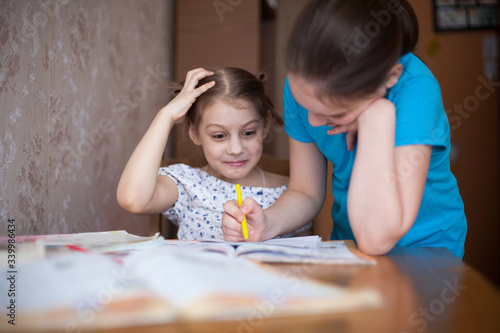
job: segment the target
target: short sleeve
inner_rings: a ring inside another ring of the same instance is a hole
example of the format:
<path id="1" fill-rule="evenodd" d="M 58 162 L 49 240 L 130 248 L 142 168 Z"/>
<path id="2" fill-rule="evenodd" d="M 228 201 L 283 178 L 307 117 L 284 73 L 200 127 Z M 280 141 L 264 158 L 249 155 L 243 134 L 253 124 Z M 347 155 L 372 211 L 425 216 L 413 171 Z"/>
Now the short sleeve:
<path id="1" fill-rule="evenodd" d="M 283 97 L 284 114 L 283 115 L 284 123 L 284 127 L 286 132 L 289 136 L 295 140 L 306 143 L 314 142 L 313 138 L 309 135 L 305 126 L 304 121 L 308 122 L 307 117 L 307 111 L 298 104 L 293 97 L 290 90 L 288 77 L 285 82 Z"/>
<path id="2" fill-rule="evenodd" d="M 186 184 L 182 181 L 184 172 L 182 167 L 178 164 L 177 164 L 166 167 L 159 168 L 158 175 L 168 176 L 174 181 L 177 186 L 179 197 L 175 204 L 169 209 L 161 213 L 164 217 L 168 219 L 175 224 L 179 226 L 179 210 L 177 206 L 179 202 L 179 199 L 184 198 L 189 200 L 189 196 L 187 196 Z"/>
<path id="3" fill-rule="evenodd" d="M 393 100 L 396 108 L 396 136 L 395 141 L 397 146 L 415 144 L 423 144 L 432 146 L 441 149 L 445 149 L 448 141 L 449 133 L 449 127 L 447 117 L 444 110 L 440 88 L 438 83 L 432 76 L 422 75 L 411 79 L 397 91 Z"/>

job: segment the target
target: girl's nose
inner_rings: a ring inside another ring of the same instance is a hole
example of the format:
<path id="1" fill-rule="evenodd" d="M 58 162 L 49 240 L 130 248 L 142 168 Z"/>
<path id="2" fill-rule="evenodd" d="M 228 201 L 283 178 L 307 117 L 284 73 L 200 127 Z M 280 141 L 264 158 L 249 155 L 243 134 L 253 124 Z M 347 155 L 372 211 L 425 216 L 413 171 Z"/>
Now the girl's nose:
<path id="1" fill-rule="evenodd" d="M 243 152 L 244 148 L 240 138 L 238 137 L 233 137 L 229 140 L 227 150 L 228 154 L 235 155 L 237 155 Z"/>

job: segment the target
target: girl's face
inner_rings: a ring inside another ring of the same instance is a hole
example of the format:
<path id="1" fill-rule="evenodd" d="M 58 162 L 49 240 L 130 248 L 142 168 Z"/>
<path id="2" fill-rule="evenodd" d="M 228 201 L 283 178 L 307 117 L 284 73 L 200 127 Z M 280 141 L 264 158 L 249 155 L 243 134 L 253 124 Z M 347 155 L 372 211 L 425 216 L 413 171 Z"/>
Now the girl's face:
<path id="1" fill-rule="evenodd" d="M 192 126 L 189 133 L 191 138 L 195 144 L 201 145 L 208 163 L 218 177 L 234 183 L 239 182 L 243 183 L 250 177 L 256 176 L 252 172 L 259 161 L 261 157 L 263 146 L 263 139 L 267 136 L 268 128 L 264 128 L 264 121 L 253 107 L 249 107 L 247 103 L 242 104 L 243 108 L 237 108 L 223 101 L 215 103 L 203 110 L 200 123 L 197 129 Z"/>
<path id="2" fill-rule="evenodd" d="M 375 93 L 365 98 L 359 98 L 354 100 L 338 99 L 333 99 L 319 98 L 317 93 L 318 89 L 317 85 L 310 82 L 296 75 L 289 74 L 289 81 L 290 89 L 295 100 L 303 107 L 308 110 L 308 119 L 311 126 L 317 127 L 325 125 L 332 127 L 339 125 L 347 125 L 353 123 L 363 111 L 367 109 L 375 100 L 382 98 L 385 94 L 385 87 L 381 88 Z"/>

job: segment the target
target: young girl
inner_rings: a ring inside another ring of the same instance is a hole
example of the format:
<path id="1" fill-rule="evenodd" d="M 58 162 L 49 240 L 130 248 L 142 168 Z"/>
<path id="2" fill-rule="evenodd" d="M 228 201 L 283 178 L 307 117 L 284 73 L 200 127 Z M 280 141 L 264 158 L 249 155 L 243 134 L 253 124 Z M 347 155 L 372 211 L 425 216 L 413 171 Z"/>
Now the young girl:
<path id="1" fill-rule="evenodd" d="M 406 0 L 312 0 L 304 10 L 295 25 L 288 42 L 286 60 L 289 73 L 284 90 L 284 111 L 285 129 L 290 137 L 290 179 L 288 189 L 271 208 L 263 211 L 249 197 L 240 208 L 232 202 L 226 204 L 223 219 L 223 229 L 227 240 L 241 240 L 241 221 L 244 213 L 247 218 L 251 240 L 258 241 L 294 229 L 315 216 L 322 206 L 326 187 L 326 158 L 333 163 L 333 177 L 332 184 L 334 201 L 332 209 L 333 227 L 331 239 L 354 239 L 361 250 L 369 254 L 384 254 L 394 246 L 417 246 L 446 247 L 458 257 L 462 258 L 467 227 L 463 204 L 455 179 L 450 170 L 449 155 L 450 148 L 449 125 L 443 106 L 439 85 L 427 67 L 413 53 L 418 37 L 418 25 L 412 8 Z"/>
<path id="2" fill-rule="evenodd" d="M 137 214 L 154 214 L 162 212 L 167 217 L 179 225 L 178 238 L 191 240 L 214 239 L 224 239 L 221 227 L 221 218 L 223 211 L 223 205 L 227 200 L 236 199 L 235 184 L 241 184 L 243 197 L 252 197 L 264 208 L 269 207 L 285 191 L 288 177 L 266 172 L 257 167 L 263 148 L 263 140 L 267 135 L 273 123 L 282 125 L 283 121 L 264 91 L 263 82 L 245 70 L 234 68 L 225 68 L 213 71 L 200 68 L 188 72 L 182 90 L 174 91 L 178 94 L 173 100 L 160 110 L 130 158 L 121 177 L 117 191 L 118 202 L 124 209 Z M 188 123 L 190 139 L 197 145 L 202 146 L 208 164 L 201 168 L 195 168 L 182 164 L 177 164 L 158 170 L 171 129 L 175 123 L 182 121 L 185 117 Z"/>

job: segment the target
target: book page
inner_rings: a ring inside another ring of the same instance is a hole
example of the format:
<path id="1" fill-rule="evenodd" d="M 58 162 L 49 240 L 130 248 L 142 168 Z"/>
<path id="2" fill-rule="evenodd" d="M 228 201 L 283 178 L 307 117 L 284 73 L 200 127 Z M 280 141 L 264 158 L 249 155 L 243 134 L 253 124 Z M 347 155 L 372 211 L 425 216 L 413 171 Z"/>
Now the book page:
<path id="1" fill-rule="evenodd" d="M 297 241 L 286 241 L 289 239 L 274 239 L 269 241 L 259 242 L 232 242 L 210 241 L 166 241 L 165 245 L 171 245 L 176 247 L 180 247 L 186 252 L 209 252 L 218 253 L 222 255 L 244 258 L 262 262 L 275 263 L 307 263 L 330 264 L 367 264 L 372 265 L 377 263 L 374 259 L 359 252 L 352 241 L 331 241 L 316 243 L 316 239 L 312 238 L 308 238 L 305 242 L 301 239 Z M 296 247 L 301 244 L 307 247 Z M 309 247 L 313 244 L 317 244 L 313 247 Z"/>
<path id="2" fill-rule="evenodd" d="M 20 244 L 37 242 L 36 243 L 52 247 L 70 245 L 77 246 L 95 252 L 107 252 L 122 251 L 146 247 L 161 245 L 165 239 L 157 233 L 150 237 L 146 237 L 130 234 L 123 230 L 115 231 L 93 232 L 84 233 L 66 234 L 43 235 L 23 236 L 16 237 L 16 243 Z M 7 237 L 0 237 L 0 244 L 4 243 L 8 240 Z"/>
<path id="3" fill-rule="evenodd" d="M 249 259 L 271 263 L 304 263 L 327 264 L 367 264 L 371 265 L 376 264 L 375 260 L 367 256 L 355 254 L 348 248 L 355 246 L 352 244 L 348 244 L 344 241 L 329 241 L 320 243 L 317 248 L 310 249 L 298 248 L 292 248 L 284 246 L 267 246 L 262 243 L 258 243 L 243 245 L 237 248 L 236 253 Z"/>
<path id="4" fill-rule="evenodd" d="M 292 247 L 307 248 L 316 248 L 321 242 L 321 237 L 314 235 L 310 236 L 293 237 L 287 238 L 276 238 L 261 242 L 270 245 L 280 245 Z"/>
<path id="5" fill-rule="evenodd" d="M 272 302 L 275 310 L 273 315 L 296 314 L 303 314 L 309 311 L 316 313 L 341 312 L 378 307 L 380 303 L 380 296 L 373 290 L 359 290 L 355 291 L 299 277 L 284 276 L 276 272 L 270 267 L 266 268 L 247 260 L 240 260 L 208 252 L 185 252 L 183 248 L 164 247 L 160 249 L 134 252 L 127 258 L 125 264 L 129 270 L 128 274 L 139 278 L 155 293 L 178 308 L 182 318 L 194 320 L 207 319 L 227 319 L 243 314 L 255 307 L 258 302 L 267 301 Z"/>
<path id="6" fill-rule="evenodd" d="M 311 236 L 307 236 L 284 238 L 275 238 L 260 242 L 227 242 L 223 240 L 204 240 L 200 242 L 213 243 L 220 243 L 229 244 L 234 246 L 238 246 L 248 244 L 255 244 L 278 245 L 291 247 L 306 248 L 316 248 L 321 242 L 321 237 L 316 235 Z"/>
<path id="7" fill-rule="evenodd" d="M 18 265 L 16 279 L 16 311 L 18 319 L 15 328 L 22 330 L 35 330 L 80 331 L 85 328 L 94 327 L 98 328 L 142 325 L 177 320 L 177 313 L 169 303 L 153 294 L 135 276 L 127 275 L 123 265 L 115 261 L 112 256 L 98 253 L 86 253 L 75 251 L 69 251 L 51 257 Z M 0 297 L 0 312 L 3 318 L 8 318 L 5 313 L 9 305 L 8 297 Z M 3 277 L 0 281 L 0 290 L 8 290 L 11 281 Z M 1 321 L 0 331 L 4 331 L 1 325 L 7 321 Z M 0 265 L 0 273 L 5 268 Z M 9 325 L 5 332 L 13 328 Z"/>
<path id="8" fill-rule="evenodd" d="M 212 242 L 184 240 L 165 240 L 162 246 L 163 247 L 179 248 L 183 250 L 181 251 L 194 253 L 201 252 L 210 252 L 217 253 L 228 256 L 235 256 L 235 248 L 236 246 L 231 243 L 225 242 Z"/>

